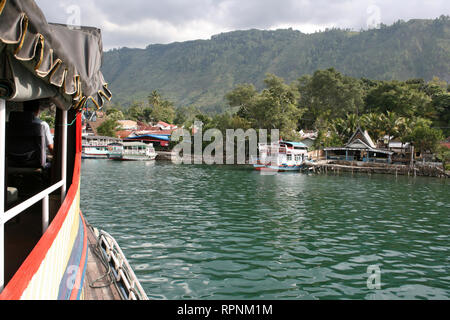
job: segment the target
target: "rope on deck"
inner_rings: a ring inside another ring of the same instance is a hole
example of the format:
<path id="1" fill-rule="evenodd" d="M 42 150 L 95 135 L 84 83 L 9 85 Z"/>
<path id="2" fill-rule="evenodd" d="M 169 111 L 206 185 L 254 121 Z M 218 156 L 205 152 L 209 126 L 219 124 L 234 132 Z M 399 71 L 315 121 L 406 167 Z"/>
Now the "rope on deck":
<path id="1" fill-rule="evenodd" d="M 89 286 L 93 288 L 98 288 L 107 287 L 114 283 L 116 286 L 123 300 L 149 300 L 139 281 L 133 271 L 121 249 L 114 238 L 109 234 L 102 230 L 98 230 L 89 225 L 93 230 L 97 240 L 93 252 L 100 260 L 106 269 L 105 273 L 90 283 Z M 99 281 L 108 277 L 110 277 L 108 281 L 100 285 L 94 285 Z"/>

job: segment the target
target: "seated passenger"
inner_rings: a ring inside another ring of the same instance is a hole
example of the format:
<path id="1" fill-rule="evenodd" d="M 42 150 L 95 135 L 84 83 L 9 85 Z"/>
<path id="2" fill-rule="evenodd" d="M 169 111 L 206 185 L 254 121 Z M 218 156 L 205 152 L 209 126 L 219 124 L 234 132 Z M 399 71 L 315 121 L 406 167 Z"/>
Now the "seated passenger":
<path id="1" fill-rule="evenodd" d="M 31 101 L 33 100 L 24 102 L 24 111 L 33 113 L 34 115 L 33 123 L 39 123 L 43 127 L 45 135 L 45 143 L 51 156 L 52 155 L 53 155 L 54 148 L 54 144 L 52 135 L 48 123 L 38 118 L 41 110 L 40 111 L 40 106 L 38 101 Z"/>
<path id="2" fill-rule="evenodd" d="M 8 182 L 9 186 L 13 186 L 18 189 L 22 199 L 26 198 L 45 188 L 50 181 L 50 171 L 51 163 L 47 161 L 46 151 L 46 147 L 52 155 L 54 151 L 53 144 L 53 138 L 51 134 L 49 125 L 38 118 L 40 110 L 38 101 L 30 101 L 24 103 L 24 112 L 11 112 L 9 115 L 9 120 L 6 125 L 6 147 Z"/>

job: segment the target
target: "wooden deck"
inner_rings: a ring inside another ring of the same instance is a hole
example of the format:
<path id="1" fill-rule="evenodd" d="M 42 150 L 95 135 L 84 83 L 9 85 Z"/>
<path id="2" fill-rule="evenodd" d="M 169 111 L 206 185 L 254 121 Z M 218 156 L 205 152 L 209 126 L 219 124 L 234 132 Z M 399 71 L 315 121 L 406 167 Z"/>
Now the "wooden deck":
<path id="1" fill-rule="evenodd" d="M 102 278 L 107 272 L 106 268 L 95 253 L 96 247 L 96 238 L 90 227 L 86 227 L 89 246 L 87 268 L 83 287 L 84 289 L 84 300 L 121 300 L 121 297 L 117 289 L 112 280 L 111 275 L 108 275 Z M 91 287 L 91 285 L 97 287 L 95 288 Z M 100 278 L 97 282 L 93 282 Z"/>

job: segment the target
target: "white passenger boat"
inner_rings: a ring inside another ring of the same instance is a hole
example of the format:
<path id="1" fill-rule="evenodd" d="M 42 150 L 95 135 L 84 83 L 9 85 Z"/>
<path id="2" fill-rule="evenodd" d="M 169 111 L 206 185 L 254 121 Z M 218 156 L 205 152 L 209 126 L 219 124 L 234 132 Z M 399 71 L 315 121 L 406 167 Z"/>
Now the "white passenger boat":
<path id="1" fill-rule="evenodd" d="M 259 171 L 276 171 L 280 172 L 289 171 L 299 171 L 300 169 L 307 159 L 308 151 L 308 147 L 304 144 L 300 142 L 295 142 L 281 141 L 279 142 L 270 144 L 264 143 L 258 144 L 259 157 L 253 161 L 254 168 Z"/>
<path id="2" fill-rule="evenodd" d="M 156 158 L 157 154 L 152 144 L 148 144 L 141 142 L 132 141 L 132 142 L 115 143 L 108 145 L 108 158 L 112 160 L 123 161 L 144 161 L 153 160 Z"/>
<path id="3" fill-rule="evenodd" d="M 83 146 L 82 153 L 82 159 L 108 159 L 108 151 L 107 146 Z"/>
<path id="4" fill-rule="evenodd" d="M 82 159 L 108 159 L 108 145 L 112 143 L 121 142 L 121 139 L 109 137 L 95 136 L 83 136 L 82 139 Z"/>

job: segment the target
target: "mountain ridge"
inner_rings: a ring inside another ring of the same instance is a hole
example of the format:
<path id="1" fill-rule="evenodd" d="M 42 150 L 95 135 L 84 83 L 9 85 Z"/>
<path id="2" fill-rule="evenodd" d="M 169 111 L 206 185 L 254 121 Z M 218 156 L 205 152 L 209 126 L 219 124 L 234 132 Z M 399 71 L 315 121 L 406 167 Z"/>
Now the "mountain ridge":
<path id="1" fill-rule="evenodd" d="M 253 29 L 232 31 L 212 36 L 209 40 L 192 40 L 167 44 L 152 44 L 143 49 L 124 48 L 107 51 L 104 55 L 102 70 L 114 95 L 114 103 L 127 106 L 135 100 L 145 102 L 151 91 L 158 90 L 165 98 L 174 101 L 175 106 L 194 105 L 208 112 L 219 112 L 225 108 L 224 95 L 237 85 L 243 83 L 252 83 L 258 88 L 262 88 L 265 74 L 272 73 L 284 78 L 287 82 L 291 82 L 306 74 L 310 74 L 319 69 L 326 69 L 332 67 L 345 74 L 354 77 L 362 77 L 377 80 L 404 80 L 412 78 L 423 78 L 429 81 L 435 76 L 450 82 L 450 20 L 448 16 L 442 16 L 436 19 L 413 19 L 406 22 L 399 21 L 389 26 L 383 25 L 376 29 L 363 30 L 358 32 L 345 29 L 332 29 L 311 34 L 306 34 L 293 29 L 263 30 Z"/>

